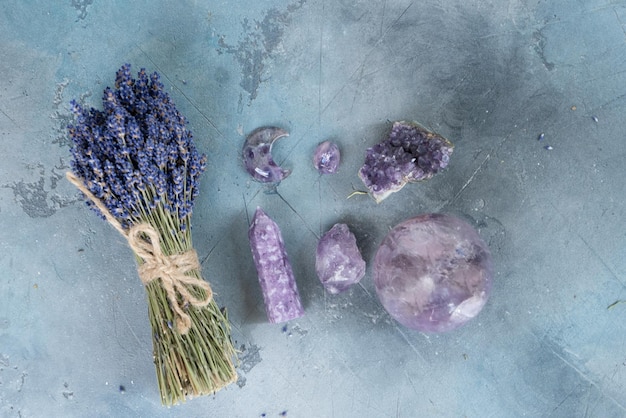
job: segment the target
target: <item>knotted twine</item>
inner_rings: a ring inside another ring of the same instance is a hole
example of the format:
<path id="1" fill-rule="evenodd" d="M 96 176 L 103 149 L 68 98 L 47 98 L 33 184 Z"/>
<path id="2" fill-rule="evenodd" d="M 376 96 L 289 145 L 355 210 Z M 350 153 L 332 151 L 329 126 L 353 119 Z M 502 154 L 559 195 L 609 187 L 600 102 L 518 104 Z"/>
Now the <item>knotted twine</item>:
<path id="1" fill-rule="evenodd" d="M 98 208 L 109 223 L 126 238 L 130 247 L 141 260 L 138 269 L 139 278 L 145 286 L 160 278 L 162 287 L 166 292 L 169 303 L 174 312 L 176 328 L 179 333 L 185 335 L 191 327 L 191 319 L 189 315 L 183 308 L 189 304 L 195 307 L 202 307 L 207 305 L 211 302 L 213 294 L 209 284 L 200 278 L 186 274 L 201 268 L 196 251 L 192 249 L 180 254 L 165 255 L 161 249 L 159 233 L 153 226 L 145 222 L 134 225 L 128 229 L 124 229 L 120 222 L 111 214 L 102 201 L 93 194 L 76 175 L 71 172 L 66 172 L 66 178 L 80 190 Z M 189 289 L 194 287 L 205 290 L 205 298 L 199 298 L 191 294 Z M 180 295 L 180 302 L 177 295 Z"/>

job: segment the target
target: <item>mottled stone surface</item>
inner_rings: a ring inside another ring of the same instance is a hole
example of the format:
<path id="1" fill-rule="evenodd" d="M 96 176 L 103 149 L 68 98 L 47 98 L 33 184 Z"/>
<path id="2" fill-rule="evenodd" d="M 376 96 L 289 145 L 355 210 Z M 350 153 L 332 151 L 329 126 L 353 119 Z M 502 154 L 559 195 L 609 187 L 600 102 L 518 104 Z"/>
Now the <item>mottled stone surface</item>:
<path id="1" fill-rule="evenodd" d="M 301 317 L 304 313 L 293 272 L 287 254 L 279 226 L 258 206 L 248 232 L 252 253 L 265 303 L 265 307 L 268 319 L 272 323 L 281 323 L 296 318 Z"/>
<path id="2" fill-rule="evenodd" d="M 485 304 L 489 296 L 492 283 L 492 266 L 490 253 L 486 244 L 469 224 L 453 216 L 440 214 L 426 214 L 404 221 L 392 229 L 382 242 L 376 254 L 373 267 L 373 277 L 378 297 L 385 308 L 397 321 L 410 328 L 428 332 L 442 332 L 452 330 L 462 325 L 477 315 Z"/>
<path id="3" fill-rule="evenodd" d="M 626 402 L 626 302 L 606 308 L 626 296 L 626 208 L 625 73 L 619 70 L 626 57 L 623 1 L 337 1 L 303 0 L 243 2 L 155 1 L 148 3 L 71 0 L 54 2 L 2 1 L 0 137 L 4 145 L 0 159 L 0 275 L 0 417 L 187 416 L 295 418 L 304 417 L 624 417 Z M 193 216 L 193 242 L 219 305 L 227 309 L 240 359 L 239 373 L 248 383 L 168 409 L 161 405 L 152 365 L 145 290 L 136 277 L 136 263 L 120 235 L 85 208 L 82 198 L 64 178 L 69 162 L 69 99 L 82 97 L 86 106 L 99 106 L 102 88 L 115 82 L 112 72 L 125 62 L 160 71 L 171 97 L 188 119 L 198 150 L 209 154 Z M 428 338 L 397 323 L 364 290 L 375 292 L 370 264 L 383 237 L 399 222 L 439 206 L 471 215 L 494 260 L 494 284 L 490 300 L 476 318 L 456 331 Z M 357 175 L 368 148 L 385 139 L 393 123 L 381 127 L 385 117 L 421 121 L 456 144 L 448 167 L 425 183 L 410 184 L 378 205 L 363 196 L 345 199 L 355 189 L 367 190 Z M 248 241 L 244 205 L 248 204 L 250 220 L 259 205 L 280 225 L 305 309 L 305 316 L 279 325 L 267 323 Z M 313 265 L 319 237 L 336 222 L 347 222 L 369 267 L 360 283 L 336 296 L 322 289 Z M 246 135 L 256 127 L 275 125 L 289 131 L 291 136 L 275 142 L 272 153 L 278 164 L 295 170 L 277 189 L 294 209 L 246 173 L 240 154 Z M 337 174 L 320 176 L 312 164 L 313 150 L 326 138 L 338 143 L 342 158 Z M 431 190 L 440 181 L 446 190 Z"/>
<path id="4" fill-rule="evenodd" d="M 352 285 L 359 282 L 365 273 L 366 264 L 361 255 L 356 243 L 356 239 L 353 233 L 349 229 L 347 225 L 339 223 L 333 226 L 327 233 L 323 235 L 318 244 L 316 254 L 316 270 L 318 277 L 323 285 L 330 293 L 335 294 L 345 290 Z"/>
<path id="5" fill-rule="evenodd" d="M 402 121 L 394 123 L 388 138 L 384 141 L 367 150 L 364 164 L 360 169 L 358 174 L 374 199 L 379 203 L 391 194 L 400 190 L 408 183 L 429 179 L 441 170 L 447 166 L 453 149 L 453 144 L 440 135 L 429 131 L 415 123 Z"/>
<path id="6" fill-rule="evenodd" d="M 335 143 L 328 141 L 324 141 L 317 146 L 313 158 L 313 164 L 320 174 L 332 174 L 336 172 L 340 163 L 340 159 L 341 159 L 339 147 Z"/>

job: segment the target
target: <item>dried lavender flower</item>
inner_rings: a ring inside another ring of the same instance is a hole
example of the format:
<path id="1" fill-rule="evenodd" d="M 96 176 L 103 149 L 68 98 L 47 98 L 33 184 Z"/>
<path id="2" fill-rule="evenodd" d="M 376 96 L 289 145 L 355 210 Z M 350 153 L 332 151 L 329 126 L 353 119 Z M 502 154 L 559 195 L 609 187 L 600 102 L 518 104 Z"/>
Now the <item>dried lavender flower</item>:
<path id="1" fill-rule="evenodd" d="M 143 216 L 150 213 L 161 203 L 166 210 L 175 214 L 182 230 L 188 227 L 194 199 L 198 193 L 198 179 L 206 167 L 206 156 L 199 153 L 195 146 L 192 133 L 186 127 L 187 121 L 176 108 L 170 97 L 164 90 L 158 73 L 148 75 L 144 69 L 140 70 L 136 80 L 131 77 L 129 64 L 124 64 L 116 74 L 115 89 L 106 88 L 103 97 L 103 111 L 84 107 L 75 101 L 70 102 L 76 123 L 67 127 L 72 141 L 72 171 L 83 179 L 91 192 L 105 203 L 108 210 L 126 227 L 136 222 Z"/>
<path id="2" fill-rule="evenodd" d="M 199 192 L 198 180 L 206 165 L 206 156 L 199 153 L 195 146 L 185 118 L 179 113 L 163 86 L 157 73 L 149 75 L 141 68 L 136 79 L 131 78 L 130 65 L 124 64 L 116 74 L 115 88 L 105 88 L 103 99 L 103 110 L 83 107 L 75 101 L 70 102 L 76 121 L 67 128 L 72 142 L 72 172 L 66 177 L 86 195 L 90 206 L 126 237 L 137 258 L 139 275 L 146 288 L 153 341 L 153 356 L 162 403 L 168 405 L 185 401 L 186 397 L 210 394 L 235 381 L 237 376 L 232 360 L 236 355 L 230 336 L 230 326 L 225 310 L 217 305 L 209 285 L 201 276 L 197 255 L 193 248 L 190 226 L 193 203 Z"/>

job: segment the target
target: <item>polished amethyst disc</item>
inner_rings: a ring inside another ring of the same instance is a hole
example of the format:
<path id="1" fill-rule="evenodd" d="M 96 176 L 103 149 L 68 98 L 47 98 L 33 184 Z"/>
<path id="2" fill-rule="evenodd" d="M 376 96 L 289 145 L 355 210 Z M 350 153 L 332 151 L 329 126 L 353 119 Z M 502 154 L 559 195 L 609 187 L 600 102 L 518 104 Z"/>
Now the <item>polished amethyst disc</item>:
<path id="1" fill-rule="evenodd" d="M 452 330 L 464 324 L 479 313 L 487 301 L 492 286 L 492 263 L 488 247 L 472 226 L 453 216 L 442 214 L 425 214 L 407 220 L 394 227 L 382 242 L 376 254 L 373 267 L 374 282 L 379 299 L 389 314 L 406 327 L 426 332 L 443 332 Z"/>

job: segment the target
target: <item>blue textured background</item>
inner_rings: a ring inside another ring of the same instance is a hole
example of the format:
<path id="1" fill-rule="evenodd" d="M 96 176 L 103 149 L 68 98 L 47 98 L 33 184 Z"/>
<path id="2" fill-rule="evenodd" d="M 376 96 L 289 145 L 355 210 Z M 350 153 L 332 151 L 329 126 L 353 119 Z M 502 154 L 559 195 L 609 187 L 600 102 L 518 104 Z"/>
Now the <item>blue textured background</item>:
<path id="1" fill-rule="evenodd" d="M 470 417 L 626 417 L 626 304 L 610 305 L 626 298 L 625 213 L 626 2 L 605 0 L 503 1 L 195 1 L 8 1 L 0 5 L 0 411 L 2 417 L 164 416 L 267 417 L 413 417 L 417 416 Z M 199 148 L 210 158 L 194 216 L 194 242 L 219 302 L 228 308 L 241 358 L 239 382 L 215 394 L 167 410 L 160 405 L 153 363 L 145 293 L 137 277 L 133 258 L 121 236 L 89 211 L 63 176 L 69 165 L 69 145 L 65 128 L 70 119 L 68 102 L 74 97 L 99 108 L 103 88 L 114 83 L 115 72 L 124 62 L 158 72 L 181 112 L 188 118 Z M 338 221 L 349 223 L 368 262 L 389 227 L 415 214 L 440 211 L 458 215 L 476 227 L 492 249 L 496 274 L 492 298 L 479 316 L 462 329 L 443 335 L 427 335 L 403 328 L 385 313 L 374 294 L 370 265 L 361 285 L 338 297 L 325 293 L 314 273 L 314 251 L 319 235 Z M 449 138 L 456 146 L 448 169 L 430 181 L 408 186 L 379 205 L 366 196 L 345 197 L 362 186 L 356 174 L 368 147 L 385 137 L 393 120 L 415 120 Z M 267 324 L 246 235 L 247 217 L 258 204 L 281 225 L 306 310 L 305 316 L 284 326 Z M 276 158 L 294 173 L 269 195 L 241 168 L 240 151 L 246 134 L 261 125 L 278 125 L 291 133 L 275 145 Z M 319 178 L 310 161 L 316 144 L 328 138 L 339 143 L 344 158 L 338 174 Z"/>

